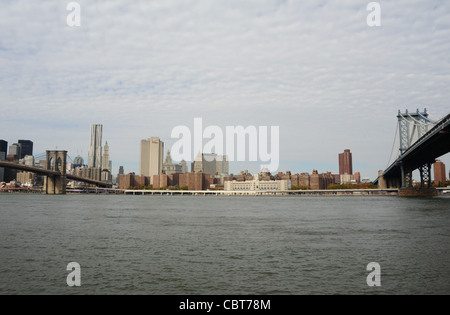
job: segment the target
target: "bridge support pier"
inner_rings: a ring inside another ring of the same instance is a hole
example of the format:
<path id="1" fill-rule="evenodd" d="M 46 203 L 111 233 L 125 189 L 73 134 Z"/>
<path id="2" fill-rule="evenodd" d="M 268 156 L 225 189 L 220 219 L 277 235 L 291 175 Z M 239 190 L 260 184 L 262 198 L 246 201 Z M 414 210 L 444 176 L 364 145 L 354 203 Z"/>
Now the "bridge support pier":
<path id="1" fill-rule="evenodd" d="M 399 190 L 399 196 L 402 197 L 431 197 L 438 196 L 438 192 L 437 189 L 433 188 L 418 188 L 420 189 L 412 188 L 403 188 Z"/>
<path id="2" fill-rule="evenodd" d="M 388 184 L 386 180 L 383 176 L 383 170 L 380 170 L 378 173 L 378 188 L 381 189 L 386 189 L 388 188 Z"/>
<path id="3" fill-rule="evenodd" d="M 432 187 L 431 180 L 431 163 L 427 163 L 420 167 L 419 167 L 421 182 L 420 188 L 407 187 L 399 190 L 399 196 L 406 197 L 430 197 L 437 196 L 438 194 L 437 190 Z"/>
<path id="4" fill-rule="evenodd" d="M 43 193 L 51 195 L 66 194 L 66 177 L 64 176 L 46 176 L 44 179 Z"/>
<path id="5" fill-rule="evenodd" d="M 44 180 L 43 193 L 52 195 L 57 194 L 66 194 L 66 167 L 67 151 L 58 151 L 46 151 L 46 169 L 56 171 L 60 173 L 60 175 L 50 175 L 46 176 Z"/>
<path id="6" fill-rule="evenodd" d="M 431 188 L 431 163 L 426 163 L 426 164 L 422 166 L 419 168 L 421 179 L 421 188 Z"/>
<path id="7" fill-rule="evenodd" d="M 411 188 L 413 187 L 412 178 L 412 172 L 408 170 L 405 170 L 405 169 L 402 163 L 400 166 L 401 172 L 401 188 Z"/>

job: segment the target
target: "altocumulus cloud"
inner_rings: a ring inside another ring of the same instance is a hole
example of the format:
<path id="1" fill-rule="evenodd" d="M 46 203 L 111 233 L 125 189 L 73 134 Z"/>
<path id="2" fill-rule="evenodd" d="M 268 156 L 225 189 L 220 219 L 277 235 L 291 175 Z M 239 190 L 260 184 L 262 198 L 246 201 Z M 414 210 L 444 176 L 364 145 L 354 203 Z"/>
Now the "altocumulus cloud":
<path id="1" fill-rule="evenodd" d="M 104 138 L 110 143 L 112 160 L 131 163 L 139 160 L 139 139 L 158 135 L 171 147 L 170 130 L 177 125 L 192 126 L 194 117 L 202 117 L 205 125 L 279 125 L 281 134 L 280 152 L 281 170 L 308 171 L 314 166 L 321 171 L 337 171 L 337 153 L 348 147 L 354 152 L 356 167 L 372 178 L 388 161 L 395 131 L 397 109 L 426 107 L 436 119 L 448 113 L 449 105 L 450 4 L 445 1 L 381 1 L 381 27 L 368 27 L 366 23 L 368 1 L 194 0 L 121 1 L 78 1 L 81 6 L 81 27 L 70 28 L 66 23 L 68 1 L 55 0 L 35 1 L 2 1 L 0 13 L 0 82 L 1 138 L 12 141 L 22 138 L 34 139 L 37 152 L 57 146 L 75 155 L 77 150 L 88 150 L 89 124 L 104 123 Z"/>

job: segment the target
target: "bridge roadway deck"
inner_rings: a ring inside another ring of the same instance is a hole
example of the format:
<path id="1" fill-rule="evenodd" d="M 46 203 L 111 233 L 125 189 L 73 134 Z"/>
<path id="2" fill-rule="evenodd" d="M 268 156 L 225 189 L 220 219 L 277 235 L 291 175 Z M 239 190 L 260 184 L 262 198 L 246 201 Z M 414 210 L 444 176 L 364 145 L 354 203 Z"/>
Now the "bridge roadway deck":
<path id="1" fill-rule="evenodd" d="M 14 169 L 29 172 L 35 173 L 40 175 L 49 176 L 58 176 L 62 175 L 58 172 L 41 168 L 28 166 L 21 164 L 10 162 L 4 161 L 0 161 L 0 167 Z M 111 185 L 103 182 L 68 174 L 66 174 L 66 179 L 73 180 L 90 184 L 96 185 L 100 187 L 111 187 Z"/>

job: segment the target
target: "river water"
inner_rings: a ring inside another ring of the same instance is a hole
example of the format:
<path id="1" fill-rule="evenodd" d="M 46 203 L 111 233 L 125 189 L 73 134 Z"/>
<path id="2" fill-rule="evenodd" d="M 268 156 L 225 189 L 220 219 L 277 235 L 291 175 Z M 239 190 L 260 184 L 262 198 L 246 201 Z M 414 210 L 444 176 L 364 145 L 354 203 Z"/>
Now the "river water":
<path id="1" fill-rule="evenodd" d="M 450 197 L 414 199 L 391 197 L 241 197 L 78 195 L 51 196 L 27 194 L 0 194 L 0 294 L 313 294 L 450 294 Z M 81 287 L 69 287 L 65 280 L 70 273 L 66 268 L 70 262 L 77 262 L 81 267 Z M 370 262 L 378 262 L 381 268 L 381 287 L 369 287 L 366 280 L 370 272 L 365 269 Z"/>

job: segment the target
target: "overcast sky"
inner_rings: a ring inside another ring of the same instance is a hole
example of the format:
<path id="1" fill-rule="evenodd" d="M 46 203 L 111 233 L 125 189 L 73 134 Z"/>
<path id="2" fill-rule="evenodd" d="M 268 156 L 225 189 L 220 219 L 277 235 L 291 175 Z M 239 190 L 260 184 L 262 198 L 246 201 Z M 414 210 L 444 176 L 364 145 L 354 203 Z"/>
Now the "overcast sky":
<path id="1" fill-rule="evenodd" d="M 377 170 L 386 168 L 394 140 L 398 109 L 427 108 L 433 118 L 438 119 L 450 112 L 450 1 L 381 1 L 381 27 L 369 27 L 366 22 L 368 1 L 232 0 L 78 1 L 81 7 L 81 27 L 69 27 L 66 22 L 68 0 L 2 0 L 0 6 L 0 138 L 12 143 L 20 139 L 32 139 L 35 144 L 35 153 L 55 148 L 68 150 L 71 157 L 81 154 L 87 159 L 91 123 L 103 123 L 103 140 L 108 141 L 115 174 L 120 165 L 125 165 L 125 172 L 138 171 L 140 139 L 158 136 L 164 141 L 166 150 L 172 146 L 171 131 L 178 124 L 193 128 L 194 117 L 202 117 L 204 125 L 280 126 L 280 171 L 338 171 L 338 153 L 350 148 L 353 153 L 354 169 L 362 172 L 362 176 L 376 178 Z M 230 165 L 231 171 L 237 172 L 241 166 Z M 450 158 L 443 158 L 450 168 Z M 258 164 L 250 171 L 258 170 Z"/>

